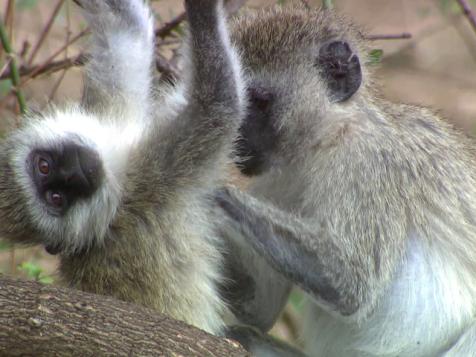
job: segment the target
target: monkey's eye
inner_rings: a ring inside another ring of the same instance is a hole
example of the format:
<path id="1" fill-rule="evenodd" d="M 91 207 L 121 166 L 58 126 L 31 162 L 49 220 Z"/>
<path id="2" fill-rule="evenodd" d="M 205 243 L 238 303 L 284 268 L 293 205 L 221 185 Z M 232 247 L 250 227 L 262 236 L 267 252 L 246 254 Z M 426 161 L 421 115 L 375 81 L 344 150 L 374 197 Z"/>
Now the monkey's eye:
<path id="1" fill-rule="evenodd" d="M 56 208 L 62 208 L 64 204 L 64 197 L 62 193 L 56 191 L 52 191 L 50 190 L 46 192 L 46 199 L 48 203 Z"/>
<path id="2" fill-rule="evenodd" d="M 45 159 L 43 158 L 39 158 L 38 163 L 38 169 L 40 173 L 44 175 L 48 175 L 50 172 L 50 166 L 49 162 Z"/>
<path id="3" fill-rule="evenodd" d="M 272 92 L 262 87 L 252 87 L 248 89 L 248 96 L 249 94 L 251 104 L 255 106 L 260 110 L 264 110 L 268 108 L 273 98 L 274 97 Z"/>

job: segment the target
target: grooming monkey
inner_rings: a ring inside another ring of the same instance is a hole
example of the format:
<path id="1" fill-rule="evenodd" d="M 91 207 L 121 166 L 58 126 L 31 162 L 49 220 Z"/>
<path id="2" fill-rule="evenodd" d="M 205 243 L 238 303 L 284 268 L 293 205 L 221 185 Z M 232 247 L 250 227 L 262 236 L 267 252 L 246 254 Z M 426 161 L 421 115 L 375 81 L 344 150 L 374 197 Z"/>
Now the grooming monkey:
<path id="1" fill-rule="evenodd" d="M 285 301 L 290 289 L 282 279 L 298 286 L 308 294 L 308 311 L 303 331 L 307 354 L 314 356 L 476 356 L 476 165 L 472 142 L 427 109 L 414 106 L 392 103 L 380 98 L 372 83 L 372 76 L 366 65 L 367 46 L 361 32 L 345 20 L 328 11 L 309 11 L 294 8 L 274 8 L 237 18 L 232 26 L 232 39 L 242 56 L 250 104 L 247 116 L 240 129 L 241 137 L 237 144 L 242 173 L 254 177 L 248 194 L 229 187 L 215 197 L 228 219 L 228 234 L 241 249 L 230 253 L 236 262 L 256 251 L 274 269 L 274 273 L 258 274 L 254 273 L 256 256 L 241 265 L 249 286 L 254 286 L 257 292 L 244 290 L 237 284 L 232 292 L 241 297 L 233 307 L 235 312 L 265 331 L 276 317 L 276 305 L 268 301 Z M 274 278 L 276 288 L 268 295 L 260 287 L 271 285 Z"/>
<path id="2" fill-rule="evenodd" d="M 65 109 L 56 109 L 25 119 L 25 125 L 2 142 L 0 154 L 0 235 L 16 243 L 43 244 L 48 251 L 61 255 L 60 273 L 65 283 L 72 287 L 141 304 L 216 334 L 221 332 L 228 310 L 216 287 L 222 279 L 220 242 L 209 218 L 213 210 L 211 192 L 223 184 L 223 174 L 244 108 L 240 68 L 225 27 L 222 0 L 185 0 L 190 30 L 185 54 L 184 79 L 174 88 L 165 88 L 159 93 L 152 88 L 154 33 L 151 13 L 142 0 L 80 0 L 92 33 L 90 57 L 85 69 L 86 75 L 82 103 Z"/>

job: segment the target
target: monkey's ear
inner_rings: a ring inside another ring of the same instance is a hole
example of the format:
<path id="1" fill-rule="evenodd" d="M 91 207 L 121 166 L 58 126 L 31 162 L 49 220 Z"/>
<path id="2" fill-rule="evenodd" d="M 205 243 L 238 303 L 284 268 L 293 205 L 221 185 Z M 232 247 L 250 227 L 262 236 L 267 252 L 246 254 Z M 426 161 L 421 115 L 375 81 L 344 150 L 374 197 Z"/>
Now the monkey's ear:
<path id="1" fill-rule="evenodd" d="M 359 58 L 351 49 L 347 42 L 340 40 L 326 42 L 319 50 L 317 64 L 320 68 L 327 83 L 330 93 L 332 102 L 341 102 L 350 98 L 360 87 L 362 80 L 362 73 Z"/>

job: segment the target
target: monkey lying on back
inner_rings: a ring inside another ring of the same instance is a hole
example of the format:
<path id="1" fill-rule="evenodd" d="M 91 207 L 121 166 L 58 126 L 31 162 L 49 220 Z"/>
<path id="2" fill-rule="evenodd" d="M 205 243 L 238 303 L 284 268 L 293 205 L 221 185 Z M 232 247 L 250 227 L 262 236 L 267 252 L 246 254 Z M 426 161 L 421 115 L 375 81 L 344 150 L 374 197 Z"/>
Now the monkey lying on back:
<path id="1" fill-rule="evenodd" d="M 250 293 L 244 290 L 239 304 L 233 306 L 234 311 L 266 330 L 276 316 L 276 308 L 268 309 L 269 301 L 284 301 L 290 289 L 282 280 L 294 283 L 309 295 L 304 334 L 307 353 L 314 356 L 434 356 L 444 354 L 455 356 L 476 356 L 476 164 L 472 142 L 452 128 L 429 110 L 420 107 L 391 103 L 380 98 L 374 87 L 366 62 L 367 47 L 362 35 L 354 26 L 330 12 L 275 8 L 238 18 L 232 27 L 232 37 L 242 55 L 250 103 L 248 115 L 242 125 L 238 150 L 242 172 L 254 178 L 248 194 L 229 188 L 217 195 L 217 201 L 227 215 L 231 226 L 228 234 L 242 250 L 230 258 L 237 262 L 254 250 L 275 270 L 264 274 L 256 274 L 252 262 L 245 262 L 242 268 L 256 291 Z M 272 285 L 272 275 L 280 288 L 267 295 L 265 287 Z"/>
<path id="2" fill-rule="evenodd" d="M 27 119 L 25 124 L 0 144 L 0 235 L 14 242 L 43 244 L 50 253 L 59 253 L 61 257 L 60 273 L 67 284 L 76 288 L 142 304 L 213 333 L 220 333 L 228 310 L 216 287 L 222 279 L 220 242 L 209 218 L 213 210 L 209 194 L 222 183 L 224 169 L 244 108 L 239 65 L 228 38 L 221 0 L 185 0 L 190 27 L 183 81 L 174 89 L 155 94 L 152 87 L 154 33 L 151 13 L 142 0 L 80 0 L 92 33 L 91 54 L 86 69 L 83 103 L 62 110 L 54 108 L 44 114 Z"/>
<path id="3" fill-rule="evenodd" d="M 236 321 L 228 308 L 228 296 L 221 295 L 220 287 L 230 281 L 223 270 L 225 243 L 218 237 L 212 193 L 224 183 L 225 165 L 229 159 L 231 148 L 246 107 L 238 59 L 229 41 L 221 0 L 185 0 L 190 32 L 184 58 L 183 80 L 173 88 L 163 88 L 159 94 L 152 87 L 154 36 L 151 14 L 142 0 L 78 0 L 92 31 L 90 57 L 85 69 L 86 74 L 82 104 L 61 110 L 54 108 L 44 114 L 26 118 L 23 126 L 0 143 L 0 236 L 16 243 L 41 244 L 52 254 L 60 254 L 60 274 L 65 283 L 72 287 L 117 298 L 147 306 L 215 334 L 223 333 L 224 324 Z M 301 354 L 267 337 L 266 348 L 288 356 Z"/>

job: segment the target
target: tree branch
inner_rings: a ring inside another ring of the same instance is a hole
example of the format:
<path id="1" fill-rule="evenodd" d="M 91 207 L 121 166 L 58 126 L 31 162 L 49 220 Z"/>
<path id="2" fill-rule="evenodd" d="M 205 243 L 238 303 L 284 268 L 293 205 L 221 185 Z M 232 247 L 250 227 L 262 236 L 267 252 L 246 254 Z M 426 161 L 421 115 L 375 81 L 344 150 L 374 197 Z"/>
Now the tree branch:
<path id="1" fill-rule="evenodd" d="M 406 39 L 410 39 L 412 38 L 412 34 L 407 32 L 402 32 L 404 33 L 396 34 L 374 34 L 368 35 L 367 34 L 366 39 L 374 41 L 377 40 L 391 40 Z"/>
<path id="2" fill-rule="evenodd" d="M 217 337 L 143 307 L 127 303 L 110 298 L 74 290 L 43 285 L 36 282 L 18 280 L 0 275 L 0 355 L 17 356 L 29 355 L 34 356 L 115 356 L 200 356 L 231 357 L 248 355 L 239 344 L 231 340 Z"/>
<path id="3" fill-rule="evenodd" d="M 157 29 L 155 30 L 155 34 L 157 37 L 164 38 L 168 36 L 175 29 L 186 19 L 186 14 L 187 13 L 183 12 L 177 16 Z"/>
<path id="4" fill-rule="evenodd" d="M 457 0 L 457 1 L 462 9 L 464 14 L 465 14 L 474 30 L 476 31 L 476 16 L 472 10 L 470 5 L 467 0 Z"/>

